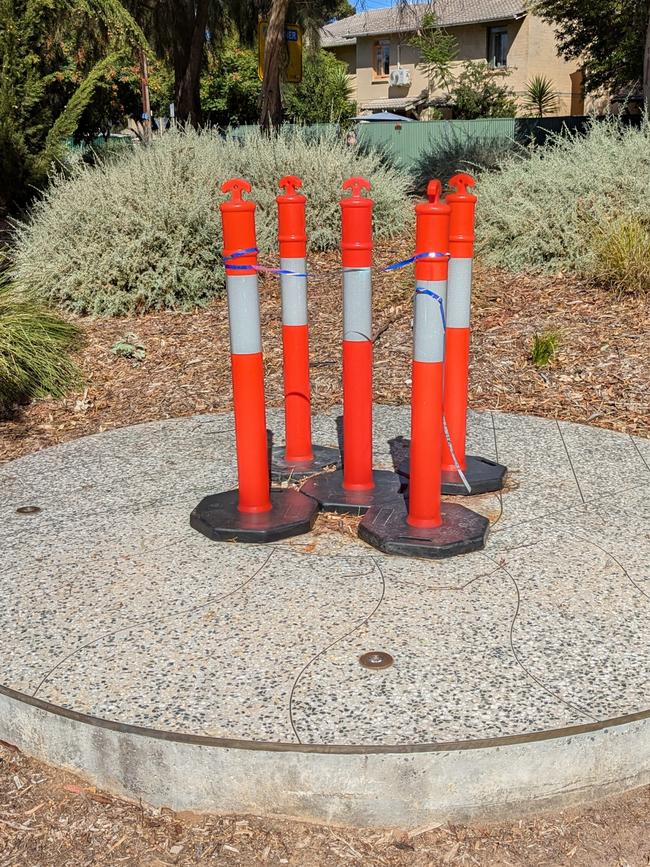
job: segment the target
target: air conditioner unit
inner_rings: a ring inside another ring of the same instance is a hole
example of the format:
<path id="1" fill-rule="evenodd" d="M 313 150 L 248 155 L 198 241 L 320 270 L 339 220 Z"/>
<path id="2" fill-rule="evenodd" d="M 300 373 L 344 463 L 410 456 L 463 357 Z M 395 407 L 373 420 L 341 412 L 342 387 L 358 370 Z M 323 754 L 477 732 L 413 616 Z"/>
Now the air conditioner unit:
<path id="1" fill-rule="evenodd" d="M 401 67 L 390 72 L 389 81 L 390 85 L 395 87 L 400 86 L 408 86 L 411 82 L 411 75 L 410 70 Z"/>

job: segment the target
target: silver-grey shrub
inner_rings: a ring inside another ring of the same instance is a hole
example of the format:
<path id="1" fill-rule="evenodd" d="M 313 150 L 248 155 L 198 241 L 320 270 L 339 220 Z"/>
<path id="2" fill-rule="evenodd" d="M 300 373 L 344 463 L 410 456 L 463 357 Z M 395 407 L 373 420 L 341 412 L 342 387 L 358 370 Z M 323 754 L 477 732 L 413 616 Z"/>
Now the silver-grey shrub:
<path id="1" fill-rule="evenodd" d="M 71 174 L 58 174 L 27 220 L 16 225 L 12 280 L 34 296 L 80 314 L 118 315 L 157 309 L 189 309 L 208 300 L 224 286 L 224 273 L 220 263 L 221 233 L 218 205 L 224 198 L 218 189 L 223 181 L 236 175 L 250 180 L 257 209 L 258 246 L 264 255 L 277 252 L 275 199 L 279 177 L 288 173 L 301 176 L 308 199 L 307 224 L 310 249 L 327 250 L 339 245 L 341 182 L 347 177 L 360 174 L 371 180 L 376 238 L 399 236 L 410 219 L 410 207 L 405 201 L 410 179 L 399 171 L 383 165 L 378 156 L 351 149 L 334 129 L 315 136 L 306 129 L 286 129 L 270 139 L 255 131 L 223 137 L 213 129 L 198 133 L 191 129 L 166 134 L 149 148 L 135 148 L 128 155 L 92 166 L 78 164 Z"/>
<path id="2" fill-rule="evenodd" d="M 650 178 L 650 124 L 646 116 L 639 127 L 626 126 L 613 119 L 605 121 L 591 120 L 584 135 L 557 136 L 543 147 L 534 150 L 526 160 L 514 157 L 506 161 L 499 172 L 481 174 L 477 210 L 477 239 L 479 251 L 487 263 L 518 271 L 531 270 L 555 272 L 566 270 L 589 274 L 594 268 L 596 251 L 593 239 L 596 227 L 622 217 L 636 218 L 644 222 L 650 220 L 650 200 L 648 193 Z"/>

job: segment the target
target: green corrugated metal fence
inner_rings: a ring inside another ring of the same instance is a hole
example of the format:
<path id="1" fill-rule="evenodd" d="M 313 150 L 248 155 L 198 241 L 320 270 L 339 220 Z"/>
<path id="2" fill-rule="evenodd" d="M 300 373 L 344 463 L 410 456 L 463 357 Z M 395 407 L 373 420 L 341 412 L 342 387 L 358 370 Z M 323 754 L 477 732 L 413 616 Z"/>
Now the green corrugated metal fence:
<path id="1" fill-rule="evenodd" d="M 580 116 L 546 118 L 488 118 L 472 120 L 431 121 L 406 123 L 378 122 L 361 123 L 358 127 L 358 140 L 367 146 L 385 150 L 398 165 L 409 168 L 415 164 L 423 151 L 433 151 L 460 143 L 493 142 L 501 140 L 515 141 L 525 145 L 532 141 L 541 145 L 551 135 L 565 131 L 583 131 L 589 118 Z"/>
<path id="2" fill-rule="evenodd" d="M 440 149 L 465 142 L 473 144 L 477 142 L 516 141 L 524 145 L 532 141 L 541 145 L 549 136 L 564 130 L 579 131 L 584 129 L 588 118 L 580 116 L 543 118 L 487 118 L 471 120 L 447 120 L 400 122 L 396 121 L 362 122 L 355 126 L 359 142 L 368 147 L 382 150 L 398 165 L 407 168 L 413 167 L 422 152 Z M 331 124 L 317 124 L 308 127 L 311 134 L 318 135 L 337 127 Z M 248 130 L 257 130 L 256 126 L 242 127 L 232 131 L 237 137 L 244 137 Z M 339 133 L 343 138 L 346 131 L 341 129 Z"/>
<path id="3" fill-rule="evenodd" d="M 450 142 L 504 139 L 515 139 L 515 118 L 441 121 L 423 121 L 407 123 L 378 122 L 360 123 L 358 129 L 358 137 L 361 144 L 386 151 L 398 165 L 409 167 L 413 165 L 423 151 L 441 149 Z"/>

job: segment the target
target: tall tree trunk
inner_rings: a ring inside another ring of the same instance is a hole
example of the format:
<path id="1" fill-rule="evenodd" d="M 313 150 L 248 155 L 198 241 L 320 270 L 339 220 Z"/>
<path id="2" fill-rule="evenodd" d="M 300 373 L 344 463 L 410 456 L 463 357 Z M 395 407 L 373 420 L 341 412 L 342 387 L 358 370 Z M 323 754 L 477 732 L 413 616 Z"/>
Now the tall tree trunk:
<path id="1" fill-rule="evenodd" d="M 200 97 L 200 78 L 208 14 L 208 0 L 175 0 L 176 15 L 175 39 L 173 49 L 175 84 L 176 117 L 182 122 L 189 122 L 195 126 L 200 125 L 202 117 Z"/>
<path id="2" fill-rule="evenodd" d="M 650 9 L 649 11 L 649 17 L 646 32 L 643 73 L 643 89 L 646 111 L 650 114 Z"/>
<path id="3" fill-rule="evenodd" d="M 273 0 L 266 38 L 260 117 L 260 126 L 267 131 L 272 126 L 280 126 L 282 119 L 282 105 L 280 85 L 280 75 L 283 61 L 285 24 L 289 0 Z"/>

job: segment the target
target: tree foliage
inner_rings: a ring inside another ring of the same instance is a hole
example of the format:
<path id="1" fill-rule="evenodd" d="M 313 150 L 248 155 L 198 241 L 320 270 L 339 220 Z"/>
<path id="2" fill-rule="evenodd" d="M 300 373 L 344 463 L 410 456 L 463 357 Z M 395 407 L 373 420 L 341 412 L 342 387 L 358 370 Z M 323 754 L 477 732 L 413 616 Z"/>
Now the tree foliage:
<path id="1" fill-rule="evenodd" d="M 554 26 L 561 53 L 568 59 L 579 60 L 584 69 L 584 86 L 588 92 L 603 87 L 616 90 L 641 82 L 643 75 L 644 49 L 650 14 L 650 0 L 553 0 L 536 0 L 534 11 Z"/>
<path id="2" fill-rule="evenodd" d="M 313 123 L 346 122 L 356 114 L 356 103 L 350 100 L 350 85 L 345 64 L 335 58 L 331 52 L 321 50 L 316 52 L 306 52 L 303 62 L 303 78 L 300 84 L 286 84 L 283 89 L 283 97 L 286 119 L 294 122 Z"/>
<path id="3" fill-rule="evenodd" d="M 201 79 L 201 100 L 204 116 L 211 124 L 226 127 L 231 125 L 252 124 L 257 122 L 261 83 L 258 76 L 258 64 L 256 51 L 242 45 L 236 33 L 232 31 L 225 36 L 219 50 L 213 47 L 209 51 L 205 70 Z"/>
<path id="4" fill-rule="evenodd" d="M 517 107 L 514 94 L 503 82 L 509 73 L 505 70 L 491 68 L 486 62 L 468 61 L 463 64 L 462 72 L 458 75 L 450 91 L 450 97 L 454 105 L 454 116 L 459 119 L 468 119 L 498 117 L 515 117 Z"/>
<path id="5" fill-rule="evenodd" d="M 450 87 L 453 81 L 453 63 L 458 55 L 459 47 L 457 38 L 439 26 L 435 14 L 428 12 L 423 15 L 421 26 L 415 36 L 411 39 L 410 44 L 419 50 L 420 56 L 418 63 L 429 80 L 429 84 L 432 89 L 445 88 Z"/>
<path id="6" fill-rule="evenodd" d="M 137 25 L 117 0 L 10 0 L 0 0 L 0 169 L 0 190 L 5 205 L 24 198 L 29 185 L 38 185 L 43 182 L 53 161 L 60 157 L 66 137 L 74 133 L 99 84 L 134 47 L 145 42 L 144 36 Z"/>
<path id="7" fill-rule="evenodd" d="M 287 22 L 299 23 L 305 30 L 310 44 L 317 48 L 320 26 L 333 17 L 342 17 L 354 11 L 346 0 L 203 0 L 122 0 L 141 24 L 159 57 L 169 63 L 173 70 L 176 111 L 179 121 L 188 121 L 197 127 L 202 121 L 204 107 L 210 119 L 228 103 L 234 108 L 233 118 L 247 116 L 251 87 L 246 87 L 242 93 L 244 105 L 238 110 L 233 102 L 238 90 L 237 83 L 229 77 L 234 61 L 243 61 L 242 57 L 234 57 L 230 41 L 233 31 L 240 36 L 241 46 L 256 47 L 258 18 L 263 17 L 269 19 L 266 38 L 264 79 L 259 91 L 258 113 L 260 122 L 277 126 L 283 119 L 282 92 L 282 77 L 286 62 L 284 35 Z M 222 65 L 227 81 L 215 87 L 215 73 Z M 207 70 L 209 81 L 207 87 L 201 84 L 202 74 Z M 228 56 L 223 64 L 217 58 L 222 49 Z M 209 101 L 203 106 L 204 97 Z"/>
<path id="8" fill-rule="evenodd" d="M 200 78 L 207 56 L 207 50 L 210 44 L 219 44 L 221 35 L 227 27 L 228 14 L 238 8 L 248 16 L 256 16 L 255 2 L 231 3 L 226 0 L 123 0 L 125 5 L 141 25 L 157 56 L 170 65 L 174 76 L 174 102 L 178 121 L 199 125 L 202 120 L 202 112 L 200 90 Z"/>
<path id="9" fill-rule="evenodd" d="M 243 46 L 236 33 L 232 31 L 225 37 L 220 50 L 211 50 L 201 84 L 201 99 L 205 117 L 212 124 L 224 127 L 257 123 L 262 86 L 257 73 L 257 53 L 253 49 Z M 356 106 L 349 98 L 350 88 L 345 65 L 336 59 L 330 52 L 305 50 L 303 57 L 303 81 L 298 84 L 286 83 L 282 84 L 283 119 L 295 123 L 323 123 L 346 121 L 355 114 Z"/>

